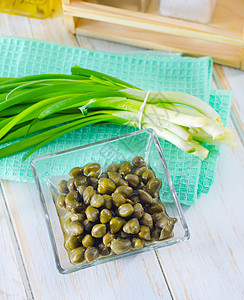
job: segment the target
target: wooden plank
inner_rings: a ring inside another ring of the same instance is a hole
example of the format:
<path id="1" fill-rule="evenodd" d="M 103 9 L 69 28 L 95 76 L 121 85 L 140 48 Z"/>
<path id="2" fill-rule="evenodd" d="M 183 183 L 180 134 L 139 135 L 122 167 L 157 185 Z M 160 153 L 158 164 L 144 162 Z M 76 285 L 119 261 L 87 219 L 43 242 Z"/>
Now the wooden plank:
<path id="1" fill-rule="evenodd" d="M 241 31 L 237 33 L 238 39 L 234 34 L 228 35 L 225 29 L 217 30 L 211 25 L 206 25 L 163 17 L 148 13 L 144 13 L 121 9 L 113 7 L 75 0 L 73 0 L 70 5 L 63 5 L 64 14 L 94 20 L 141 29 L 154 31 L 160 33 L 164 33 L 207 41 L 240 47 L 244 47 L 244 41 L 242 38 L 244 16 L 240 15 L 240 22 L 243 22 L 237 28 L 241 27 Z M 232 1 L 231 9 L 235 4 L 243 8 L 240 1 Z M 222 22 L 226 16 L 224 16 Z"/>
<path id="2" fill-rule="evenodd" d="M 191 238 L 186 244 L 182 244 L 177 247 L 159 250 L 158 253 L 162 264 L 166 273 L 167 279 L 177 299 L 243 299 L 244 295 L 244 287 L 243 283 L 244 275 L 244 236 L 243 219 L 244 211 L 243 202 L 244 154 L 244 150 L 242 146 L 236 149 L 232 149 L 227 147 L 223 147 L 218 166 L 216 178 L 215 182 L 209 193 L 201 196 L 197 205 L 185 210 L 185 216 L 188 223 L 191 234 Z M 236 140 L 240 145 L 240 140 Z"/>
<path id="3" fill-rule="evenodd" d="M 240 68 L 240 64 L 241 50 L 236 47 L 230 46 L 224 46 L 217 44 L 213 46 L 210 42 L 202 41 L 197 41 L 193 39 L 174 36 L 167 34 L 160 34 L 150 31 L 134 28 L 129 28 L 125 26 L 121 26 L 92 20 L 79 19 L 76 29 L 77 34 L 95 38 L 105 39 L 109 41 L 123 43 L 140 47 L 146 47 L 152 49 L 175 52 L 189 52 L 189 47 L 192 55 L 199 56 L 210 55 L 216 63 L 220 63 L 231 66 L 236 68 Z"/>
<path id="4" fill-rule="evenodd" d="M 63 275 L 59 274 L 56 268 L 45 221 L 38 195 L 34 185 L 25 183 L 4 181 L 3 188 L 17 238 L 20 246 L 34 298 L 39 299 L 55 299 L 57 295 L 62 295 L 62 299 L 78 298 L 79 299 L 113 299 L 117 298 L 124 299 L 171 299 L 170 295 L 157 259 L 154 252 L 145 253 L 88 269 L 68 275 Z"/>
<path id="5" fill-rule="evenodd" d="M 26 299 L 26 294 L 24 285 L 16 256 L 16 252 L 14 251 L 14 247 L 12 242 L 11 235 L 7 221 L 8 217 L 6 214 L 6 211 L 4 201 L 0 191 L 0 237 L 1 235 L 0 251 L 1 255 L 0 256 L 0 299 Z"/>

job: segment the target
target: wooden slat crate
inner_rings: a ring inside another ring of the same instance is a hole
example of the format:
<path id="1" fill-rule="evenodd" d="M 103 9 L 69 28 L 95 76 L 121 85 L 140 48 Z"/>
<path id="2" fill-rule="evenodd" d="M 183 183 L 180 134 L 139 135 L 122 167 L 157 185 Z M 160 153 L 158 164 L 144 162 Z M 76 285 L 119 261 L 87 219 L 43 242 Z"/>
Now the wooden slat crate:
<path id="1" fill-rule="evenodd" d="M 63 10 L 68 30 L 73 33 L 127 44 L 146 48 L 186 53 L 195 56 L 201 56 L 208 55 L 212 57 L 215 62 L 244 70 L 244 0 L 219 0 L 212 22 L 208 25 L 171 18 L 163 17 L 158 14 L 158 9 L 157 0 L 151 0 L 146 13 L 134 10 L 117 8 L 94 3 L 94 1 L 63 0 Z"/>

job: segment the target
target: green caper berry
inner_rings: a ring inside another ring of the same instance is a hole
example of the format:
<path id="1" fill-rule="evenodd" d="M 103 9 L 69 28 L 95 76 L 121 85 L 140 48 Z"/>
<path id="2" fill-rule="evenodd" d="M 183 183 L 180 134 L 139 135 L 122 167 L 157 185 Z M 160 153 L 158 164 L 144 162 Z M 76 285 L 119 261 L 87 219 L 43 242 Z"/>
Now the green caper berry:
<path id="1" fill-rule="evenodd" d="M 131 166 L 130 162 L 125 162 L 120 166 L 119 170 L 119 174 L 123 176 L 131 172 L 132 167 Z"/>
<path id="2" fill-rule="evenodd" d="M 93 187 L 89 186 L 84 190 L 83 195 L 83 199 L 85 204 L 88 205 L 90 204 L 91 199 L 96 193 Z"/>
<path id="3" fill-rule="evenodd" d="M 101 171 L 101 166 L 99 164 L 95 163 L 90 163 L 92 164 L 89 164 L 85 166 L 83 171 L 86 176 L 90 176 L 97 177 L 100 175 Z"/>
<path id="4" fill-rule="evenodd" d="M 134 218 L 125 223 L 123 227 L 123 231 L 129 234 L 137 234 L 140 230 L 140 225 L 138 219 Z"/>
<path id="5" fill-rule="evenodd" d="M 85 258 L 87 262 L 91 262 L 95 260 L 99 257 L 99 250 L 95 247 L 88 247 L 85 251 L 84 256 L 85 254 Z"/>
<path id="6" fill-rule="evenodd" d="M 133 238 L 132 241 L 132 246 L 134 249 L 138 249 L 143 248 L 143 243 L 141 239 L 137 238 Z"/>
<path id="7" fill-rule="evenodd" d="M 89 246 L 93 246 L 94 242 L 94 238 L 89 234 L 86 234 L 84 238 L 82 239 L 82 243 L 84 247 L 88 248 Z"/>
<path id="8" fill-rule="evenodd" d="M 114 239 L 111 243 L 111 247 L 110 245 L 112 251 L 116 254 L 121 254 L 126 252 L 130 250 L 131 248 L 131 241 L 129 239 L 125 239 L 117 238 L 118 239 Z"/>
<path id="9" fill-rule="evenodd" d="M 61 180 L 58 184 L 58 185 L 57 189 L 59 194 L 67 194 L 69 191 L 67 185 L 67 181 L 65 180 Z"/>
<path id="10" fill-rule="evenodd" d="M 58 207 L 63 209 L 64 208 L 66 207 L 65 199 L 65 195 L 60 195 L 57 199 L 57 203 Z"/>
<path id="11" fill-rule="evenodd" d="M 85 249 L 83 247 L 79 247 L 77 248 L 72 250 L 70 254 L 70 259 L 71 263 L 75 264 L 80 263 L 83 261 L 84 261 L 84 255 Z"/>
<path id="12" fill-rule="evenodd" d="M 142 182 L 145 184 L 147 184 L 148 181 L 154 178 L 155 178 L 155 176 L 152 170 L 151 169 L 147 169 L 141 176 Z"/>
<path id="13" fill-rule="evenodd" d="M 128 203 L 124 204 L 123 204 L 119 206 L 118 211 L 119 215 L 122 217 L 127 217 L 133 214 L 134 210 L 132 205 Z"/>
<path id="14" fill-rule="evenodd" d="M 107 172 L 118 172 L 120 167 L 120 164 L 119 163 L 116 163 L 109 165 L 107 169 Z"/>
<path id="15" fill-rule="evenodd" d="M 125 222 L 125 220 L 119 217 L 115 217 L 111 219 L 109 223 L 110 227 L 110 231 L 111 233 L 115 233 L 119 231 L 124 224 Z"/>
<path id="16" fill-rule="evenodd" d="M 151 239 L 150 232 L 150 228 L 146 226 L 142 225 L 141 224 L 140 231 L 138 234 L 139 237 L 146 240 L 150 240 Z"/>
<path id="17" fill-rule="evenodd" d="M 116 188 L 116 186 L 113 181 L 107 178 L 103 178 L 105 179 L 99 179 L 98 183 L 98 187 L 97 191 L 101 194 L 111 194 Z"/>
<path id="18" fill-rule="evenodd" d="M 91 206 L 98 208 L 104 205 L 104 200 L 103 196 L 99 194 L 96 194 L 92 196 L 90 203 Z"/>
<path id="19" fill-rule="evenodd" d="M 104 224 L 104 223 L 108 223 L 111 219 L 112 218 L 112 214 L 110 210 L 106 209 L 103 209 L 100 213 L 100 222 Z"/>
<path id="20" fill-rule="evenodd" d="M 118 207 L 121 205 L 126 203 L 126 199 L 125 198 L 122 194 L 118 193 L 113 193 L 112 196 L 112 201 L 115 206 Z"/>
<path id="21" fill-rule="evenodd" d="M 68 236 L 68 237 L 65 242 L 65 247 L 66 249 L 71 251 L 72 250 L 79 247 L 81 244 L 78 238 L 77 237 L 72 235 L 73 236 Z"/>
<path id="22" fill-rule="evenodd" d="M 106 225 L 104 224 L 97 224 L 93 226 L 91 233 L 92 236 L 96 238 L 102 238 L 106 233 Z"/>
<path id="23" fill-rule="evenodd" d="M 87 186 L 88 184 L 88 180 L 86 176 L 81 175 L 81 176 L 76 177 L 74 180 L 74 184 L 76 187 L 81 186 Z"/>
<path id="24" fill-rule="evenodd" d="M 79 177 L 77 176 L 83 175 L 83 169 L 80 167 L 75 167 L 70 171 L 69 175 L 74 178 Z"/>
<path id="25" fill-rule="evenodd" d="M 99 210 L 91 206 L 89 206 L 87 207 L 85 212 L 88 220 L 92 222 L 94 222 L 98 220 L 99 214 Z"/>
<path id="26" fill-rule="evenodd" d="M 133 165 L 137 167 L 142 167 L 146 165 L 146 164 L 144 160 L 141 156 L 136 156 L 132 161 Z"/>
<path id="27" fill-rule="evenodd" d="M 140 180 L 138 176 L 134 174 L 127 174 L 125 177 L 125 179 L 132 188 L 136 188 L 139 184 Z"/>

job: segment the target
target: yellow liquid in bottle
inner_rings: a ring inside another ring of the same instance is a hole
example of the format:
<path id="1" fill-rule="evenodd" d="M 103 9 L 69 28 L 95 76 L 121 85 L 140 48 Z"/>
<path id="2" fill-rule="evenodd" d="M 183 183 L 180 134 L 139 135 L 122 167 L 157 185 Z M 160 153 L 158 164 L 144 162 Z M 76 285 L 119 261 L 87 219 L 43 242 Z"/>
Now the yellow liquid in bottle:
<path id="1" fill-rule="evenodd" d="M 50 16 L 54 9 L 55 5 L 56 4 L 58 0 L 0 0 L 0 12 L 3 12 L 12 14 L 23 15 L 28 17 L 41 18 L 45 18 Z"/>

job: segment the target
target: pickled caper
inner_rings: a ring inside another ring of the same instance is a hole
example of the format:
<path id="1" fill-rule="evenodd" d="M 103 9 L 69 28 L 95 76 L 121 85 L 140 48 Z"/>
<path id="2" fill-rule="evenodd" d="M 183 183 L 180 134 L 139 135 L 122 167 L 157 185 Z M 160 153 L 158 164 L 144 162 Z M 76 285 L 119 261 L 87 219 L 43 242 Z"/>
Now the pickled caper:
<path id="1" fill-rule="evenodd" d="M 100 175 L 101 171 L 101 166 L 99 164 L 95 163 L 90 163 L 92 164 L 89 164 L 85 166 L 83 171 L 86 176 L 90 176 L 97 177 Z"/>
<path id="2" fill-rule="evenodd" d="M 80 263 L 83 261 L 84 261 L 84 256 L 85 248 L 81 247 L 79 247 L 77 248 L 72 250 L 70 254 L 70 259 L 71 263 L 75 264 Z"/>
<path id="3" fill-rule="evenodd" d="M 87 186 L 88 184 L 88 180 L 86 176 L 81 175 L 77 177 L 74 179 L 74 184 L 76 187 L 81 186 Z"/>
<path id="4" fill-rule="evenodd" d="M 146 166 L 146 164 L 144 160 L 141 156 L 136 156 L 132 161 L 133 165 L 137 167 L 141 167 Z"/>
<path id="5" fill-rule="evenodd" d="M 104 178 L 108 178 L 108 177 L 107 173 L 102 173 L 99 178 L 101 179 Z"/>
<path id="6" fill-rule="evenodd" d="M 164 207 L 161 205 L 155 202 L 153 203 L 149 206 L 147 208 L 149 213 L 152 214 L 157 213 L 164 212 Z"/>
<path id="7" fill-rule="evenodd" d="M 94 177 L 89 177 L 89 180 L 88 181 L 90 186 L 91 186 L 95 189 L 97 189 L 98 185 L 98 178 Z"/>
<path id="8" fill-rule="evenodd" d="M 155 223 L 160 219 L 164 217 L 168 217 L 167 216 L 164 212 L 157 212 L 152 215 L 153 220 Z"/>
<path id="9" fill-rule="evenodd" d="M 122 217 L 127 217 L 131 215 L 132 215 L 132 214 L 134 211 L 134 209 L 132 205 L 128 203 L 124 204 L 123 204 L 118 207 L 118 214 Z"/>
<path id="10" fill-rule="evenodd" d="M 140 224 L 144 225 L 150 228 L 151 230 L 153 227 L 153 220 L 151 215 L 147 213 L 144 213 L 143 217 L 140 219 Z"/>
<path id="11" fill-rule="evenodd" d="M 160 239 L 161 229 L 157 228 L 153 230 L 152 229 L 151 239 L 154 240 L 158 241 Z"/>
<path id="12" fill-rule="evenodd" d="M 92 222 L 94 222 L 98 220 L 99 216 L 99 210 L 91 206 L 89 206 L 87 207 L 85 212 L 88 220 Z"/>
<path id="13" fill-rule="evenodd" d="M 130 163 L 131 162 L 126 161 L 128 162 L 124 162 L 120 167 L 119 170 L 119 174 L 123 176 L 131 172 L 132 168 L 132 167 Z"/>
<path id="14" fill-rule="evenodd" d="M 98 182 L 98 187 L 97 191 L 101 194 L 111 194 L 116 188 L 116 186 L 112 180 L 105 178 L 104 179 L 100 179 Z"/>
<path id="15" fill-rule="evenodd" d="M 174 226 L 177 221 L 177 219 L 176 218 L 164 217 L 156 222 L 156 226 L 162 228 L 159 239 L 162 240 L 171 236 Z"/>
<path id="16" fill-rule="evenodd" d="M 91 231 L 91 235 L 96 238 L 102 238 L 106 233 L 106 225 L 104 224 L 97 224 L 95 225 L 94 225 Z"/>
<path id="17" fill-rule="evenodd" d="M 98 208 L 104 205 L 104 200 L 103 196 L 99 194 L 96 194 L 92 196 L 90 203 L 91 206 Z"/>
<path id="18" fill-rule="evenodd" d="M 133 191 L 133 189 L 131 187 L 127 186 L 120 186 L 116 188 L 115 193 L 117 193 L 121 194 L 126 198 L 128 198 L 131 194 Z"/>
<path id="19" fill-rule="evenodd" d="M 141 176 L 142 181 L 144 184 L 148 184 L 147 183 L 150 179 L 155 178 L 155 176 L 152 170 L 151 169 L 147 169 Z"/>
<path id="20" fill-rule="evenodd" d="M 120 174 L 116 172 L 112 171 L 110 172 L 108 172 L 108 176 L 110 180 L 111 180 L 116 184 L 114 185 L 118 186 L 119 181 L 122 179 Z"/>
<path id="21" fill-rule="evenodd" d="M 131 246 L 131 241 L 128 239 L 124 239 L 118 238 L 113 240 L 112 239 L 111 245 L 111 247 L 110 245 L 112 251 L 117 254 L 121 254 L 126 252 L 130 250 L 132 245 Z"/>
<path id="22" fill-rule="evenodd" d="M 85 250 L 85 251 L 84 255 L 87 262 L 91 262 L 95 260 L 99 257 L 99 250 L 95 247 L 91 247 L 93 246 L 89 247 Z"/>
<path id="23" fill-rule="evenodd" d="M 79 177 L 77 176 L 83 175 L 83 169 L 80 167 L 75 167 L 70 171 L 69 175 L 74 178 Z"/>
<path id="24" fill-rule="evenodd" d="M 125 198 L 122 194 L 118 193 L 113 193 L 112 196 L 112 201 L 115 206 L 118 207 L 121 205 L 126 203 L 126 199 Z"/>
<path id="25" fill-rule="evenodd" d="M 140 199 L 138 195 L 133 195 L 135 196 L 131 196 L 130 199 L 133 203 L 139 203 L 140 201 Z"/>
<path id="26" fill-rule="evenodd" d="M 74 200 L 69 200 L 65 199 L 66 207 L 65 207 L 67 211 L 74 213 L 77 212 L 81 212 L 83 208 L 81 203 L 78 202 Z"/>
<path id="27" fill-rule="evenodd" d="M 134 172 L 134 174 L 140 177 L 143 173 L 144 172 L 148 169 L 144 166 L 143 167 L 137 168 Z"/>
<path id="28" fill-rule="evenodd" d="M 66 230 L 70 236 L 71 235 L 78 236 L 82 234 L 84 230 L 84 228 L 82 224 L 78 221 L 71 221 L 68 225 L 66 229 Z"/>
<path id="29" fill-rule="evenodd" d="M 86 186 L 82 185 L 81 185 L 77 187 L 77 190 L 79 195 L 82 200 L 83 198 L 83 194 L 86 188 Z"/>
<path id="30" fill-rule="evenodd" d="M 109 250 L 111 249 L 104 244 L 105 243 L 100 243 L 98 246 L 99 252 L 101 256 L 107 256 L 109 255 L 111 250 Z"/>
<path id="31" fill-rule="evenodd" d="M 112 216 L 112 215 L 111 211 L 107 209 L 103 209 L 100 213 L 100 222 L 104 224 L 109 222 L 111 220 Z"/>
<path id="32" fill-rule="evenodd" d="M 78 221 L 83 222 L 86 218 L 86 217 L 85 213 L 81 212 L 83 213 L 72 213 L 70 216 L 71 221 Z"/>
<path id="33" fill-rule="evenodd" d="M 89 186 L 84 190 L 83 195 L 83 199 L 85 204 L 88 205 L 89 205 L 91 200 L 92 196 L 96 194 L 96 193 L 93 187 Z"/>
<path id="34" fill-rule="evenodd" d="M 177 222 L 177 219 L 176 218 L 172 218 L 165 216 L 167 217 L 163 217 L 156 221 L 155 226 L 163 229 L 165 228 L 172 231 L 175 223 Z"/>
<path id="35" fill-rule="evenodd" d="M 138 176 L 134 174 L 127 174 L 125 177 L 125 179 L 132 188 L 136 188 L 139 184 L 140 180 Z"/>
<path id="36" fill-rule="evenodd" d="M 102 238 L 104 244 L 107 246 L 108 246 L 115 237 L 115 235 L 109 232 L 108 232 L 103 236 L 103 240 Z"/>
<path id="37" fill-rule="evenodd" d="M 150 232 L 150 228 L 146 226 L 142 225 L 141 224 L 140 231 L 138 234 L 139 237 L 146 240 L 150 240 L 151 239 Z"/>
<path id="38" fill-rule="evenodd" d="M 123 227 L 123 231 L 129 234 L 137 234 L 140 230 L 140 226 L 139 222 L 137 218 L 134 218 L 125 223 Z"/>
<path id="39" fill-rule="evenodd" d="M 117 236 L 123 239 L 129 238 L 130 240 L 131 236 L 128 232 L 127 234 L 123 229 L 121 230 L 117 233 Z"/>
<path id="40" fill-rule="evenodd" d="M 143 243 L 141 239 L 137 238 L 133 238 L 132 241 L 132 247 L 135 249 L 139 249 L 143 247 Z"/>
<path id="41" fill-rule="evenodd" d="M 119 231 L 124 224 L 125 222 L 125 220 L 119 217 L 115 217 L 111 219 L 109 223 L 110 227 L 110 231 L 111 233 L 115 233 Z"/>
<path id="42" fill-rule="evenodd" d="M 67 201 L 77 201 L 78 203 L 79 197 L 79 196 L 77 192 L 76 191 L 72 191 L 70 192 L 66 195 L 65 200 L 65 201 L 67 205 Z"/>
<path id="43" fill-rule="evenodd" d="M 84 247 L 88 248 L 89 246 L 93 246 L 94 242 L 94 238 L 89 234 L 86 234 L 84 238 L 82 239 L 82 243 Z"/>
<path id="44" fill-rule="evenodd" d="M 150 195 L 154 195 L 157 191 L 158 192 L 161 187 L 162 181 L 160 179 L 156 178 L 153 178 L 149 180 L 146 185 L 147 190 Z"/>
<path id="45" fill-rule="evenodd" d="M 112 172 L 110 171 L 114 172 L 118 172 L 119 168 L 120 168 L 120 164 L 119 163 L 116 163 L 109 165 L 107 169 L 107 172 Z"/>
<path id="46" fill-rule="evenodd" d="M 58 185 L 57 189 L 59 194 L 67 194 L 69 191 L 67 185 L 67 181 L 65 180 L 61 180 L 58 184 Z"/>
<path id="47" fill-rule="evenodd" d="M 57 203 L 58 207 L 63 208 L 67 207 L 66 206 L 66 204 L 65 200 L 66 196 L 64 195 L 60 195 L 57 199 Z"/>
<path id="48" fill-rule="evenodd" d="M 65 242 L 65 247 L 66 249 L 71 251 L 72 250 L 79 247 L 81 244 L 78 238 L 77 237 L 72 235 L 73 236 L 68 236 Z"/>
<path id="49" fill-rule="evenodd" d="M 90 221 L 87 219 L 83 221 L 83 224 L 86 232 L 89 233 L 94 225 L 95 223 L 91 221 Z"/>
<path id="50" fill-rule="evenodd" d="M 69 191 L 74 191 L 75 189 L 74 180 L 75 179 L 71 178 L 67 181 L 67 187 Z"/>
<path id="51" fill-rule="evenodd" d="M 138 194 L 141 202 L 144 204 L 152 204 L 153 202 L 153 200 L 150 194 L 142 190 L 138 190 Z"/>
<path id="52" fill-rule="evenodd" d="M 112 196 L 108 195 L 104 194 L 106 195 L 103 195 L 104 201 L 104 207 L 107 209 L 111 209 L 112 207 Z"/>
<path id="53" fill-rule="evenodd" d="M 118 182 L 117 187 L 124 186 L 128 186 L 128 182 L 125 180 L 124 180 L 121 178 Z"/>
<path id="54" fill-rule="evenodd" d="M 137 218 L 138 219 L 139 219 L 143 216 L 144 212 L 143 205 L 142 207 L 141 203 L 136 203 L 133 208 L 134 208 L 133 217 Z"/>

